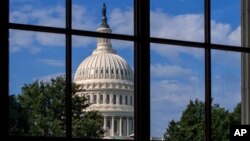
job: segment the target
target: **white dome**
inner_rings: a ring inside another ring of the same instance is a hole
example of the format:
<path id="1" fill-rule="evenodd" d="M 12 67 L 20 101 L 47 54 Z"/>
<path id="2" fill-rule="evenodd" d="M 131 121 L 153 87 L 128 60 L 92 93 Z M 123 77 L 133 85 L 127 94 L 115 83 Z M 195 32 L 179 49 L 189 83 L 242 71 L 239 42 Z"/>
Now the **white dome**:
<path id="1" fill-rule="evenodd" d="M 93 53 L 92 55 L 88 57 L 84 60 L 82 62 L 79 66 L 76 72 L 74 80 L 77 81 L 85 80 L 90 79 L 120 79 L 133 81 L 133 72 L 128 63 L 121 57 L 111 52 L 101 52 L 97 53 Z"/>

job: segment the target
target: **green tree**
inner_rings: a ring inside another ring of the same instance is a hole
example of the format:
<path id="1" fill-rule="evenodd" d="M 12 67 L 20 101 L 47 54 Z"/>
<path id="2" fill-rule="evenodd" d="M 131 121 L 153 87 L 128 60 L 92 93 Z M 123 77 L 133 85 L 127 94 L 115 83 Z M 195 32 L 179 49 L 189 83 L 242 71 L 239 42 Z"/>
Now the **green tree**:
<path id="1" fill-rule="evenodd" d="M 241 122 L 241 103 L 238 103 L 237 106 L 236 106 L 231 114 L 231 122 L 232 120 L 231 124 L 237 124 L 235 125 L 239 124 L 237 125 L 241 124 L 240 120 Z"/>
<path id="2" fill-rule="evenodd" d="M 186 109 L 184 110 L 180 119 L 180 121 L 173 121 L 175 120 L 170 121 L 165 133 L 164 132 L 164 137 L 166 141 L 203 141 L 204 139 L 204 127 L 205 123 L 204 102 L 200 101 L 197 99 L 194 101 L 190 100 L 189 104 L 188 104 Z M 236 124 L 240 122 L 240 104 L 238 104 L 232 113 L 216 104 L 215 103 L 212 107 L 212 140 L 215 141 L 227 141 L 229 136 L 229 128 L 230 124 Z"/>
<path id="3" fill-rule="evenodd" d="M 201 141 L 204 139 L 204 135 L 202 133 L 204 132 L 204 128 L 202 123 L 204 123 L 204 103 L 196 99 L 194 102 L 190 100 L 190 101 L 185 111 L 183 111 L 180 121 L 171 121 L 169 124 L 165 134 L 164 135 L 165 140 L 168 141 Z"/>
<path id="4" fill-rule="evenodd" d="M 12 134 L 18 135 L 19 134 L 24 134 L 28 132 L 29 128 L 28 123 L 28 119 L 27 121 L 28 116 L 25 110 L 22 108 L 15 95 L 10 95 L 9 98 L 9 129 L 9 133 Z M 20 122 L 21 121 L 23 122 Z"/>
<path id="5" fill-rule="evenodd" d="M 61 76 L 50 80 L 50 82 L 36 81 L 31 84 L 27 84 L 22 87 L 22 92 L 18 96 L 18 101 L 20 106 L 27 115 L 27 119 L 28 125 L 29 130 L 26 132 L 30 135 L 45 136 L 64 136 L 66 128 L 66 117 L 65 112 L 66 114 L 65 87 L 65 77 Z M 73 84 L 72 91 L 72 127 L 73 135 L 77 136 L 86 137 L 90 137 L 90 135 L 95 135 L 95 137 L 100 137 L 103 135 L 103 131 L 102 127 L 103 123 L 103 118 L 99 112 L 85 112 L 85 110 L 88 106 L 86 97 L 77 95 L 79 94 L 76 93 L 80 90 L 78 85 Z M 85 122 L 91 120 L 93 128 L 86 128 Z M 84 132 L 89 132 L 89 134 L 83 134 Z M 18 122 L 23 122 L 23 119 Z M 75 129 L 79 129 L 81 132 Z M 88 116 L 93 115 L 95 116 Z"/>

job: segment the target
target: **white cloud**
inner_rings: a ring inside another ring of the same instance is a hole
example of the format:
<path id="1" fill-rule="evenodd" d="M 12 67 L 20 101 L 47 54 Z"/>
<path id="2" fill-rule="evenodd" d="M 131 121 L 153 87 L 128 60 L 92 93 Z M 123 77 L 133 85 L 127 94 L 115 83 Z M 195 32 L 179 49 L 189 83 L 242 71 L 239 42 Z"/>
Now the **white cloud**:
<path id="1" fill-rule="evenodd" d="M 152 83 L 151 91 L 152 95 L 152 101 L 168 101 L 177 105 L 185 106 L 183 105 L 185 105 L 184 101 L 189 101 L 190 99 L 199 98 L 203 96 L 204 92 L 202 92 L 204 86 L 200 85 L 197 83 L 193 83 L 191 82 L 187 83 L 172 79 L 173 80 L 165 80 L 167 79 L 153 82 Z"/>
<path id="2" fill-rule="evenodd" d="M 159 10 L 151 11 L 151 35 L 156 37 L 160 37 L 176 39 L 196 41 L 203 41 L 204 35 L 204 25 L 203 23 L 204 19 L 202 14 L 185 14 L 174 16 L 163 12 Z M 31 5 L 23 5 L 22 9 L 11 11 L 10 17 L 10 21 L 13 22 L 30 23 L 42 25 L 64 27 L 65 25 L 65 8 L 59 4 L 54 7 L 42 7 L 34 9 Z M 123 10 L 116 8 L 111 10 L 109 18 L 109 23 L 114 33 L 133 34 L 133 12 L 132 8 Z M 73 5 L 73 27 L 79 29 L 95 30 L 98 28 L 100 21 L 99 17 L 96 11 L 88 11 L 85 6 L 79 5 Z M 212 40 L 216 43 L 222 43 L 236 45 L 240 45 L 240 26 L 235 30 L 228 24 L 212 21 Z M 61 39 L 53 38 L 40 35 L 38 39 L 42 45 L 63 45 Z M 95 40 L 88 40 L 80 39 L 82 40 L 75 39 L 75 47 L 83 47 L 90 44 L 95 42 Z M 168 55 L 166 51 L 162 51 L 162 49 L 157 48 L 153 48 L 153 50 L 161 54 L 165 53 Z"/>
<path id="3" fill-rule="evenodd" d="M 25 31 L 17 30 L 10 30 L 10 49 L 11 53 L 16 53 L 22 51 L 27 51 L 32 54 L 35 54 L 41 51 L 44 46 L 55 47 L 64 47 L 65 45 L 65 40 L 63 35 L 57 34 L 46 33 L 36 32 Z"/>
<path id="4" fill-rule="evenodd" d="M 96 31 L 97 27 L 99 26 L 100 20 L 97 21 L 97 14 L 93 11 L 89 11 L 85 6 L 79 5 L 74 5 L 73 3 L 72 8 L 72 27 L 76 29 L 85 30 Z"/>
<path id="5" fill-rule="evenodd" d="M 160 37 L 176 39 L 185 40 L 199 41 L 203 41 L 204 34 L 203 27 L 203 16 L 200 14 L 186 14 L 174 16 L 167 14 L 169 13 L 164 13 L 160 11 L 151 11 L 150 16 L 151 14 L 151 35 L 155 37 Z"/>
<path id="6" fill-rule="evenodd" d="M 85 47 L 86 48 L 90 46 L 95 45 L 95 43 L 98 41 L 96 40 L 98 39 L 89 37 L 83 36 L 73 36 L 72 39 L 72 46 L 77 48 L 81 47 Z"/>
<path id="7" fill-rule="evenodd" d="M 64 67 L 65 65 L 65 61 L 63 60 L 49 59 L 39 59 L 38 62 L 41 63 L 46 64 L 52 66 L 60 67 Z"/>
<path id="8" fill-rule="evenodd" d="M 229 39 L 230 43 L 228 44 L 237 45 L 237 46 L 241 45 L 241 28 L 239 25 L 236 30 L 232 31 L 229 35 Z"/>
<path id="9" fill-rule="evenodd" d="M 63 6 L 59 5 L 52 7 L 48 7 L 36 8 L 31 5 L 29 5 L 25 4 L 27 5 L 22 5 L 22 8 L 11 11 L 10 16 L 10 22 L 35 24 L 36 25 L 52 26 L 59 27 L 65 27 L 65 9 Z"/>
<path id="10" fill-rule="evenodd" d="M 172 65 L 168 65 L 156 64 L 152 64 L 151 67 L 151 73 L 153 76 L 160 77 L 168 78 L 171 77 L 169 78 L 178 77 L 189 76 L 193 74 L 193 71 L 191 69 L 180 67 L 182 66 Z"/>
<path id="11" fill-rule="evenodd" d="M 109 23 L 113 31 L 113 33 L 129 34 L 133 34 L 134 29 L 133 27 L 134 23 L 133 14 L 133 10 L 134 9 L 130 8 L 126 11 L 124 9 L 124 11 L 118 8 L 116 8 L 111 11 Z"/>
<path id="12" fill-rule="evenodd" d="M 35 54 L 41 50 L 42 49 L 35 44 L 35 40 L 34 38 L 35 36 L 34 32 L 21 32 L 23 31 L 10 30 L 10 52 L 13 53 L 25 50 L 26 51 L 28 51 L 30 53 Z"/>
<path id="13" fill-rule="evenodd" d="M 221 22 L 212 21 L 211 24 L 212 24 L 211 33 L 211 39 L 213 43 L 229 45 L 233 45 L 240 46 L 241 36 L 240 32 L 241 32 L 240 26 L 233 30 L 230 24 L 220 23 Z"/>
<path id="14" fill-rule="evenodd" d="M 49 82 L 52 78 L 56 78 L 56 77 L 65 75 L 65 73 L 59 72 L 57 73 L 51 74 L 43 76 L 41 76 L 33 78 L 33 81 L 40 80 L 38 81 Z"/>
<path id="15" fill-rule="evenodd" d="M 38 44 L 42 46 L 57 47 L 65 47 L 65 36 L 60 34 L 43 33 L 39 32 L 40 33 L 35 33 L 35 39 L 34 39 Z"/>

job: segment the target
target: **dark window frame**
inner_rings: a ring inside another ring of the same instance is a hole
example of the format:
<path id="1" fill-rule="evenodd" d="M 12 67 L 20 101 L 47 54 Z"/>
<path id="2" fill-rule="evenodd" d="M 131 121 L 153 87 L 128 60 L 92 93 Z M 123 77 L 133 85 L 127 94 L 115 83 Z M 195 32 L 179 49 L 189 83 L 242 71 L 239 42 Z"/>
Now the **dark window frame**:
<path id="1" fill-rule="evenodd" d="M 0 138 L 4 140 L 37 140 L 102 140 L 100 139 L 80 139 L 72 138 L 72 126 L 71 111 L 72 107 L 71 98 L 71 83 L 72 78 L 71 74 L 72 58 L 72 35 L 76 35 L 94 37 L 103 37 L 130 41 L 134 42 L 134 62 L 135 66 L 134 81 L 134 89 L 135 95 L 134 99 L 135 115 L 134 121 L 135 131 L 135 140 L 150 140 L 150 43 L 155 43 L 175 45 L 186 47 L 193 47 L 205 49 L 205 126 L 205 141 L 210 141 L 212 132 L 211 129 L 211 50 L 219 50 L 246 53 L 250 53 L 250 48 L 215 44 L 211 43 L 211 30 L 210 26 L 211 16 L 211 0 L 204 0 L 204 37 L 205 39 L 203 43 L 190 41 L 186 41 L 167 39 L 150 37 L 150 23 L 149 18 L 150 4 L 150 0 L 134 0 L 134 35 L 111 34 L 107 33 L 101 33 L 83 30 L 73 30 L 71 21 L 72 17 L 71 4 L 72 6 L 72 0 L 66 0 L 66 28 L 61 28 L 40 26 L 21 24 L 13 23 L 9 23 L 9 0 L 0 1 L 0 21 L 1 25 L 0 34 L 0 46 L 1 44 L 0 53 L 1 58 L 0 61 L 1 71 L 0 76 L 1 80 L 0 87 L 0 100 L 1 112 L 0 121 L 2 121 L 0 128 Z M 9 77 L 9 29 L 14 29 L 30 31 L 35 31 L 51 33 L 57 33 L 66 35 L 66 102 L 66 137 L 39 137 L 17 136 L 8 136 L 8 111 Z"/>

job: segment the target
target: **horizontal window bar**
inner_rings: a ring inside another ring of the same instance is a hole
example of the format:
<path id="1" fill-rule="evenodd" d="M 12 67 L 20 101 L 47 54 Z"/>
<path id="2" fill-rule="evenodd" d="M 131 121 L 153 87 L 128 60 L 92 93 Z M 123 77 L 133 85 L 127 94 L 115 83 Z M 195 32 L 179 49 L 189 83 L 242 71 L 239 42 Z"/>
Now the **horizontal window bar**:
<path id="1" fill-rule="evenodd" d="M 99 37 L 108 37 L 108 38 L 124 40 L 131 41 L 136 41 L 136 37 L 134 36 L 118 34 L 106 33 L 102 33 L 91 31 L 77 30 L 73 29 L 69 30 L 64 28 L 48 27 L 44 26 L 31 25 L 21 24 L 13 23 L 9 23 L 9 29 L 26 30 L 32 31 L 45 32 L 53 33 L 66 34 L 68 30 L 69 32 L 69 34 L 82 36 Z"/>
<path id="2" fill-rule="evenodd" d="M 164 44 L 168 44 L 181 46 L 190 47 L 202 48 L 206 48 L 206 46 L 210 46 L 211 49 L 222 50 L 226 51 L 230 51 L 241 52 L 250 53 L 250 48 L 244 47 L 234 46 L 228 45 L 212 44 L 207 45 L 206 43 L 197 42 L 185 41 L 169 39 L 155 38 L 150 38 L 150 42 L 153 43 Z"/>

